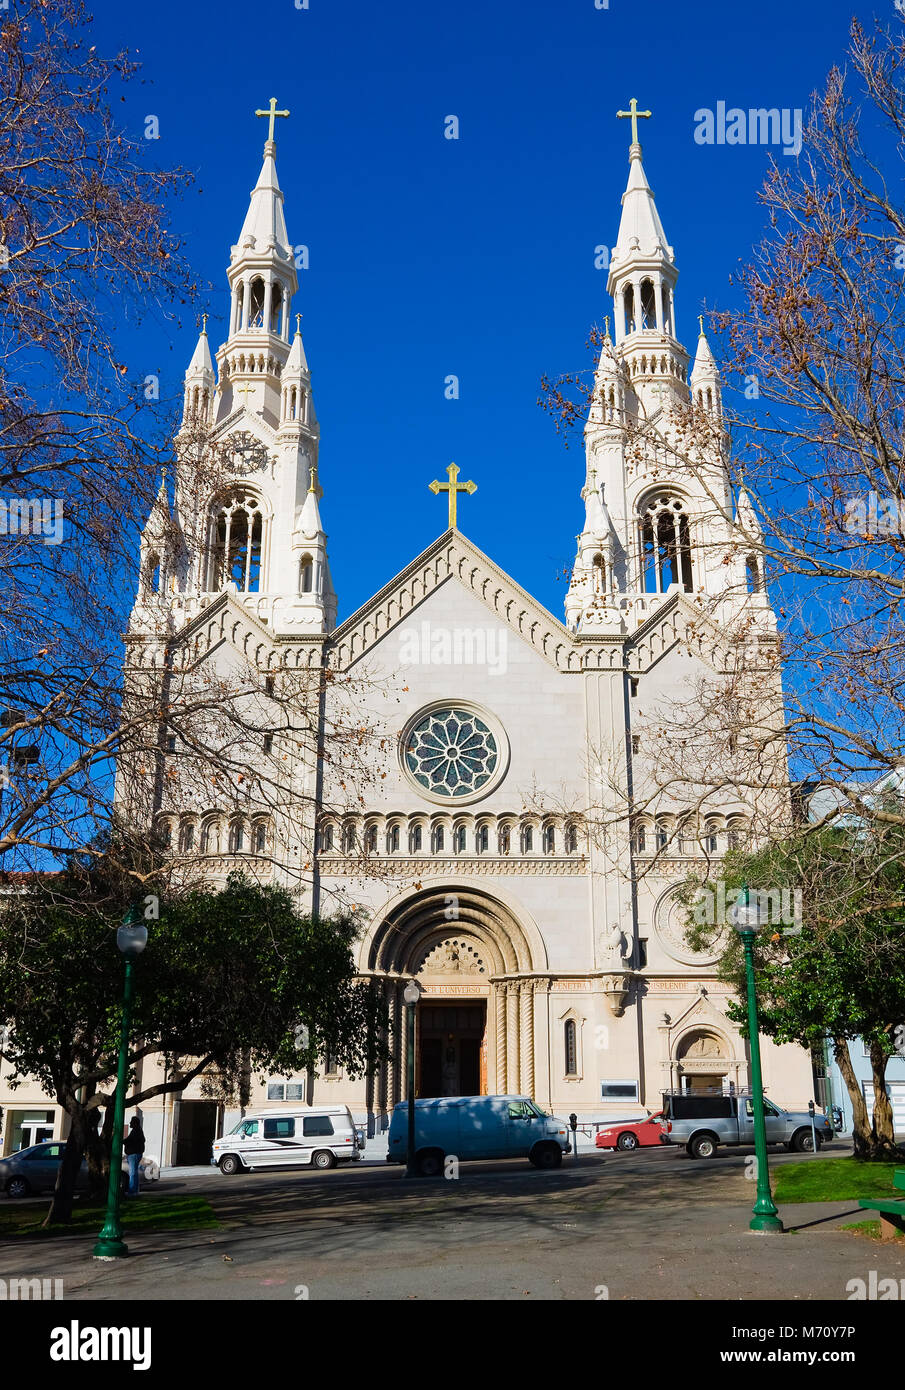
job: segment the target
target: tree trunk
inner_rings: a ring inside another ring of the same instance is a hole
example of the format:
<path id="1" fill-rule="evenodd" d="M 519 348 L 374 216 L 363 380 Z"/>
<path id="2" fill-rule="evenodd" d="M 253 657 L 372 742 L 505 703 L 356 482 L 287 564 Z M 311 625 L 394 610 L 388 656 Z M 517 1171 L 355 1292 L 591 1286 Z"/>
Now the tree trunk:
<path id="1" fill-rule="evenodd" d="M 886 1071 L 888 1056 L 882 1044 L 878 1042 L 872 1042 L 870 1046 L 870 1056 L 874 1093 L 873 1116 L 873 1157 L 899 1159 L 905 1156 L 905 1152 L 896 1145 L 893 1112 L 886 1082 Z"/>
<path id="2" fill-rule="evenodd" d="M 62 1102 L 70 1118 L 70 1129 L 56 1181 L 52 1202 L 43 1226 L 71 1221 L 74 1194 L 87 1141 L 87 1124 L 84 1106 L 70 1096 Z"/>
<path id="3" fill-rule="evenodd" d="M 873 1133 L 862 1091 L 855 1075 L 848 1048 L 848 1039 L 836 1036 L 833 1040 L 834 1057 L 847 1088 L 852 1105 L 853 1121 L 853 1149 L 855 1158 L 871 1158 L 873 1149 Z"/>

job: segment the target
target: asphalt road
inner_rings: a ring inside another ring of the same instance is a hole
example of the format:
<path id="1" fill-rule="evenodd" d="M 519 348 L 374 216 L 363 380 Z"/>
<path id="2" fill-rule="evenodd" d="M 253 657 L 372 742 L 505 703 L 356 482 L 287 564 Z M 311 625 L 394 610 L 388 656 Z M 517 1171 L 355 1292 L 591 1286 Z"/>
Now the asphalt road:
<path id="1" fill-rule="evenodd" d="M 129 1235 L 130 1257 L 108 1266 L 91 1260 L 91 1241 L 80 1236 L 9 1243 L 0 1255 L 0 1276 L 62 1277 L 66 1299 L 365 1300 L 591 1300 L 704 1299 L 845 1300 L 847 1282 L 875 1270 L 882 1277 L 905 1278 L 905 1243 L 882 1244 L 837 1229 L 843 1223 L 867 1219 L 854 1202 L 793 1206 L 780 1213 L 794 1234 L 763 1237 L 747 1229 L 755 1186 L 745 1175 L 747 1154 L 737 1150 L 705 1163 L 668 1149 L 567 1159 L 558 1170 L 537 1171 L 524 1162 L 462 1163 L 457 1179 L 406 1179 L 400 1168 L 365 1164 L 324 1173 L 299 1170 L 259 1172 L 226 1179 L 213 1169 L 169 1174 L 154 1189 L 205 1193 L 221 1222 L 220 1230 Z M 776 1154 L 775 1164 L 801 1160 L 796 1156 Z"/>

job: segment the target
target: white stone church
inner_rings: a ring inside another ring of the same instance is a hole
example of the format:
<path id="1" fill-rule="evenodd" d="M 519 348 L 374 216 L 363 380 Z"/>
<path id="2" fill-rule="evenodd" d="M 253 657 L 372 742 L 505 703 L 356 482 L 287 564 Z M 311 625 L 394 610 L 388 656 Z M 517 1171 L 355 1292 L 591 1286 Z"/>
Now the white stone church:
<path id="1" fill-rule="evenodd" d="M 581 531 L 562 623 L 467 539 L 455 517 L 478 504 L 452 470 L 436 506 L 450 509 L 450 527 L 357 611 L 341 620 L 342 575 L 333 586 L 319 501 L 332 490 L 328 467 L 318 476 L 319 433 L 306 354 L 290 305 L 299 285 L 277 176 L 272 120 L 261 171 L 229 263 L 230 333 L 214 355 L 203 330 L 186 374 L 183 440 L 200 425 L 229 462 L 227 480 L 199 500 L 177 469 L 173 500 L 163 487 L 142 544 L 140 588 L 127 636 L 128 668 L 147 671 L 176 648 L 227 672 L 248 661 L 274 679 L 325 663 L 349 676 L 363 715 L 384 739 L 383 763 L 359 800 L 347 796 L 340 769 L 288 754 L 282 801 L 218 805 L 212 788 L 196 788 L 179 802 L 163 780 L 152 813 L 175 851 L 216 879 L 237 867 L 296 886 L 306 907 L 355 906 L 363 922 L 358 968 L 384 991 L 398 1040 L 403 1018 L 402 990 L 413 976 L 424 989 L 417 1011 L 416 1072 L 419 1095 L 521 1093 L 558 1113 L 597 1121 L 657 1110 L 664 1088 L 747 1086 L 746 1046 L 725 1014 L 727 990 L 714 976 L 715 957 L 688 949 L 676 886 L 704 854 L 716 857 L 746 831 L 750 808 L 736 798 L 692 824 L 631 793 L 649 782 L 651 747 L 636 731 L 663 701 L 693 690 L 695 669 L 708 663 L 699 637 L 704 612 L 713 643 L 744 603 L 754 631 L 773 641 L 776 624 L 763 585 L 751 584 L 740 526 L 757 526 L 747 498 L 734 499 L 719 450 L 704 491 L 669 453 L 670 412 L 693 401 L 721 429 L 720 377 L 702 330 L 692 363 L 677 334 L 676 263 L 647 181 L 635 133 L 608 283 L 615 331 L 604 340 L 586 426 L 586 476 L 573 479 Z M 404 1091 L 403 1047 L 367 1080 L 351 1081 L 327 1059 L 321 1074 L 254 1084 L 252 1103 L 345 1103 L 379 1135 Z M 149 1147 L 166 1161 L 202 1161 L 213 1128 L 232 1122 L 193 1085 L 182 1100 L 144 1110 Z M 774 1101 L 801 1107 L 814 1092 L 807 1053 L 763 1041 L 764 1081 Z M 593 822 L 611 816 L 607 835 Z"/>

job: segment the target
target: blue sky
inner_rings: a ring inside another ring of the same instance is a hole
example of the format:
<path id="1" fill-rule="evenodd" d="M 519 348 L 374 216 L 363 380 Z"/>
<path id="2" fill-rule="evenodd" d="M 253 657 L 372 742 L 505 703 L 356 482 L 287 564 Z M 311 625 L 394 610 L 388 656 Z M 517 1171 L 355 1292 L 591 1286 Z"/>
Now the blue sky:
<path id="1" fill-rule="evenodd" d="M 604 272 L 594 267 L 594 246 L 614 243 L 627 171 L 629 123 L 614 116 L 634 96 L 654 117 L 641 123 L 645 167 L 679 265 L 677 313 L 680 338 L 693 347 L 699 311 L 734 303 L 729 276 L 760 236 L 764 216 L 756 198 L 769 158 L 765 147 L 696 144 L 694 112 L 702 106 L 805 108 L 831 65 L 843 58 L 850 16 L 895 20 L 892 1 L 871 7 L 831 0 L 734 6 L 703 0 L 693 6 L 616 0 L 597 10 L 593 0 L 432 3 L 310 0 L 306 11 L 290 0 L 121 6 L 102 0 L 94 10 L 97 45 L 138 49 L 144 72 L 116 105 L 125 130 L 139 138 L 149 114 L 158 116 L 160 137 L 149 154 L 161 166 L 181 162 L 196 173 L 197 183 L 174 208 L 173 223 L 199 276 L 213 285 L 206 299 L 214 347 L 225 337 L 227 260 L 258 172 L 266 124 L 252 114 L 274 94 L 292 117 L 277 124 L 278 165 L 291 241 L 311 249 L 293 309 L 300 312 L 321 430 L 322 510 L 342 619 L 446 529 L 446 505 L 426 487 L 453 459 L 480 490 L 460 503 L 460 528 L 561 619 L 565 582 L 582 516 L 583 455 L 577 443 L 567 450 L 536 402 L 541 376 L 587 366 L 587 329 L 610 311 Z M 193 314 L 177 329 L 155 314 L 123 335 L 131 376 L 160 372 L 163 398 L 178 397 L 197 333 Z M 444 117 L 459 117 L 459 141 L 444 139 Z M 445 399 L 445 378 L 458 376 L 460 399 Z"/>

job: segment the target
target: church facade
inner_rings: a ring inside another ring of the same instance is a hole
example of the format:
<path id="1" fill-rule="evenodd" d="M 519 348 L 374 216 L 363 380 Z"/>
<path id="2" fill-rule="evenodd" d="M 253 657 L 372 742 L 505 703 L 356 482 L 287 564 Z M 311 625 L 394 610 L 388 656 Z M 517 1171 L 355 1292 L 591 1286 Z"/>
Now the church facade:
<path id="1" fill-rule="evenodd" d="M 291 301 L 299 286 L 277 178 L 272 118 L 263 164 L 229 267 L 230 333 L 214 355 L 203 330 L 186 375 L 181 455 L 198 432 L 227 459 L 226 476 L 205 494 L 177 468 L 173 496 L 164 485 L 143 537 L 138 595 L 127 635 L 128 678 L 161 668 L 173 650 L 228 673 L 249 662 L 262 676 L 264 698 L 292 673 L 329 668 L 343 678 L 381 757 L 353 797 L 340 759 L 313 759 L 276 732 L 259 752 L 279 762 L 281 794 L 256 805 L 218 804 L 211 786 L 176 792 L 160 777 L 149 816 L 195 874 L 219 880 L 236 867 L 291 886 L 308 909 L 354 908 L 362 924 L 357 966 L 386 997 L 393 1058 L 370 1077 L 352 1081 L 327 1058 L 318 1075 L 253 1083 L 252 1104 L 344 1103 L 378 1135 L 405 1091 L 403 990 L 415 978 L 423 990 L 416 1011 L 416 1087 L 419 1095 L 515 1093 L 588 1121 L 657 1111 L 663 1089 L 747 1086 L 746 1044 L 726 1015 L 727 987 L 715 977 L 716 955 L 689 948 L 676 891 L 689 872 L 742 840 L 752 807 L 734 792 L 688 817 L 647 790 L 658 783 L 651 720 L 664 702 L 692 698 L 698 673 L 742 608 L 755 641 L 775 643 L 776 622 L 764 586 L 752 581 L 744 539 L 758 523 L 745 497 L 733 498 L 725 466 L 718 371 L 702 329 L 693 362 L 677 336 L 675 255 L 666 238 L 635 137 L 608 283 L 615 329 L 604 336 L 585 428 L 586 470 L 575 482 L 580 535 L 562 622 L 468 540 L 457 524 L 471 486 L 452 470 L 433 485 L 449 508 L 449 528 L 362 607 L 341 622 L 329 564 L 310 370 Z M 213 1111 L 195 1082 L 182 1099 L 143 1112 L 150 1146 L 166 1161 L 199 1161 L 210 1129 L 234 1118 Z M 809 1056 L 762 1040 L 767 1093 L 781 1105 L 803 1106 L 814 1092 Z M 670 449 L 672 413 L 693 406 L 707 416 L 718 444 L 709 463 L 689 473 Z M 124 814 L 137 804 L 121 770 L 117 796 Z"/>

